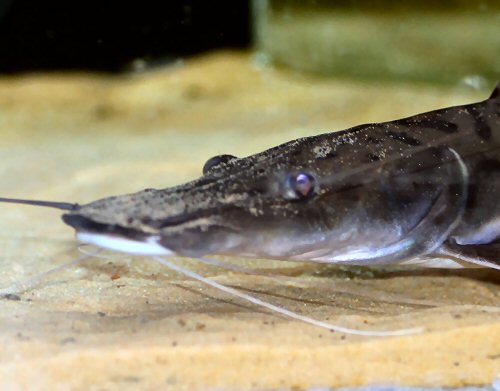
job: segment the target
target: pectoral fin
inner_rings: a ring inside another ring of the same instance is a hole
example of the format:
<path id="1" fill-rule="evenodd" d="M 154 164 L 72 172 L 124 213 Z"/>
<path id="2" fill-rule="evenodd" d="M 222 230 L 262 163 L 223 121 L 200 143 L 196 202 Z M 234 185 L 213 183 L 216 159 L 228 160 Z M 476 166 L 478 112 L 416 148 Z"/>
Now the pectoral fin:
<path id="1" fill-rule="evenodd" d="M 469 245 L 460 245 L 452 241 L 445 243 L 442 247 L 437 250 L 435 255 L 438 257 L 448 257 L 461 262 L 471 265 L 477 265 L 500 270 L 500 240 L 498 240 L 487 244 Z"/>

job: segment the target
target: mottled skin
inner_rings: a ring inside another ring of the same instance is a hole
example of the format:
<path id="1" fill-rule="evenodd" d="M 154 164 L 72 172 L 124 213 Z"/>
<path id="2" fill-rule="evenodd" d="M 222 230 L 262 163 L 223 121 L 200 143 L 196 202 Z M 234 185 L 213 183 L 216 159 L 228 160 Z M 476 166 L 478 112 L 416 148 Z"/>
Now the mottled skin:
<path id="1" fill-rule="evenodd" d="M 482 263 L 491 266 L 499 265 L 500 252 L 495 251 L 500 234 L 500 100 L 498 86 L 490 98 L 482 102 L 438 110 L 390 122 L 357 126 L 347 130 L 298 139 L 245 158 L 226 158 L 212 167 L 199 179 L 179 186 L 159 190 L 149 189 L 132 194 L 106 198 L 81 206 L 63 216 L 64 221 L 80 232 L 102 233 L 142 241 L 152 236 L 157 237 L 161 245 L 181 255 L 232 254 L 283 259 L 298 259 L 356 264 L 387 263 L 435 253 L 465 254 L 464 259 L 480 258 Z M 299 173 L 309 173 L 315 180 L 314 193 L 308 197 L 295 199 L 290 196 L 289 179 Z M 480 247 L 487 252 L 470 255 Z"/>

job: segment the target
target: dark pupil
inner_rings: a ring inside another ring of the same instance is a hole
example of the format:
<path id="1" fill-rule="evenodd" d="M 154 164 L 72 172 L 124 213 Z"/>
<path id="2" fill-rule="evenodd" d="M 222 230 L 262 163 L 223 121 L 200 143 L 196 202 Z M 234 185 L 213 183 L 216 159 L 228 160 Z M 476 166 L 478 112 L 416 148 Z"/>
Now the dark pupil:
<path id="1" fill-rule="evenodd" d="M 222 154 L 224 155 L 218 155 L 211 158 L 207 161 L 203 167 L 202 172 L 203 170 L 203 174 L 205 174 L 211 169 L 216 166 L 220 164 L 225 163 L 236 158 L 235 156 L 226 154 Z"/>
<path id="2" fill-rule="evenodd" d="M 296 194 L 297 198 L 306 198 L 314 194 L 314 178 L 310 174 L 306 173 L 299 173 L 293 178 L 291 183 L 292 187 Z"/>

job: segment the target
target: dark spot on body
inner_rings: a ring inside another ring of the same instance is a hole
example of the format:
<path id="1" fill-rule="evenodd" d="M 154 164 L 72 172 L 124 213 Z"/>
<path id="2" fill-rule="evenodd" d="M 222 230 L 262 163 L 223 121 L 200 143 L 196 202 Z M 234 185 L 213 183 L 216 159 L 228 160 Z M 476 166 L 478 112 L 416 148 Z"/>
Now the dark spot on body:
<path id="1" fill-rule="evenodd" d="M 400 120 L 394 121 L 394 124 L 399 125 L 405 126 L 411 128 L 425 128 L 438 130 L 445 133 L 454 133 L 458 131 L 458 127 L 455 123 L 444 120 L 437 118 L 432 119 L 424 118 L 406 118 Z"/>
<path id="2" fill-rule="evenodd" d="M 382 143 L 383 141 L 382 139 L 370 136 L 366 137 L 366 142 L 373 144 L 377 144 L 375 145 Z"/>
<path id="3" fill-rule="evenodd" d="M 387 135 L 393 139 L 401 142 L 408 145 L 415 146 L 421 145 L 421 144 L 420 140 L 418 140 L 410 136 L 405 132 L 401 132 L 387 131 Z"/>
<path id="4" fill-rule="evenodd" d="M 377 155 L 372 153 L 369 153 L 367 156 L 370 161 L 373 162 L 379 161 L 381 159 L 380 156 Z"/>
<path id="5" fill-rule="evenodd" d="M 481 139 L 485 140 L 489 140 L 491 137 L 491 130 L 485 123 L 484 126 L 478 126 L 477 130 L 477 133 Z"/>
<path id="6" fill-rule="evenodd" d="M 482 112 L 478 111 L 477 107 L 473 107 L 470 111 L 471 116 L 473 117 L 475 121 L 474 126 L 477 134 L 481 139 L 486 141 L 490 140 L 492 135 L 490 126 L 488 125 Z"/>
<path id="7" fill-rule="evenodd" d="M 451 122 L 443 121 L 439 121 L 433 124 L 431 123 L 429 127 L 431 127 L 440 131 L 447 133 L 453 133 L 457 132 L 459 128 L 458 128 L 457 124 Z"/>
<path id="8" fill-rule="evenodd" d="M 337 152 L 333 151 L 331 151 L 321 156 L 317 157 L 318 160 L 325 160 L 334 158 L 339 156 Z"/>

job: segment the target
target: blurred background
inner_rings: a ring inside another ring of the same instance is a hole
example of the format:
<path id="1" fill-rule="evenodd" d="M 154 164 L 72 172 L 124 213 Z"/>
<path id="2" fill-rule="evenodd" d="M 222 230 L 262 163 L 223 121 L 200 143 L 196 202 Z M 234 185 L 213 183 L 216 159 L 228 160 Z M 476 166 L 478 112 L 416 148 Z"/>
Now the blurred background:
<path id="1" fill-rule="evenodd" d="M 117 1 L 1 0 L 0 5 L 0 72 L 7 73 L 46 70 L 88 70 L 106 72 L 136 71 L 168 64 L 196 54 L 222 48 L 257 49 L 257 61 L 321 75 L 371 79 L 387 79 L 454 83 L 461 82 L 480 88 L 498 79 L 500 72 L 500 2 L 493 0 L 395 1 L 389 0 L 252 0 L 207 2 L 199 0 L 122 2 Z"/>
<path id="2" fill-rule="evenodd" d="M 60 70 L 73 69 L 112 72 L 122 71 L 132 66 L 139 67 L 144 64 L 164 64 L 186 56 L 213 49 L 229 47 L 246 48 L 250 43 L 250 17 L 248 1 L 224 1 L 210 2 L 197 0 L 175 1 L 153 1 L 149 0 L 137 2 L 105 1 L 92 0 L 82 1 L 45 0 L 0 0 L 0 72 L 12 72 L 42 70 Z"/>

